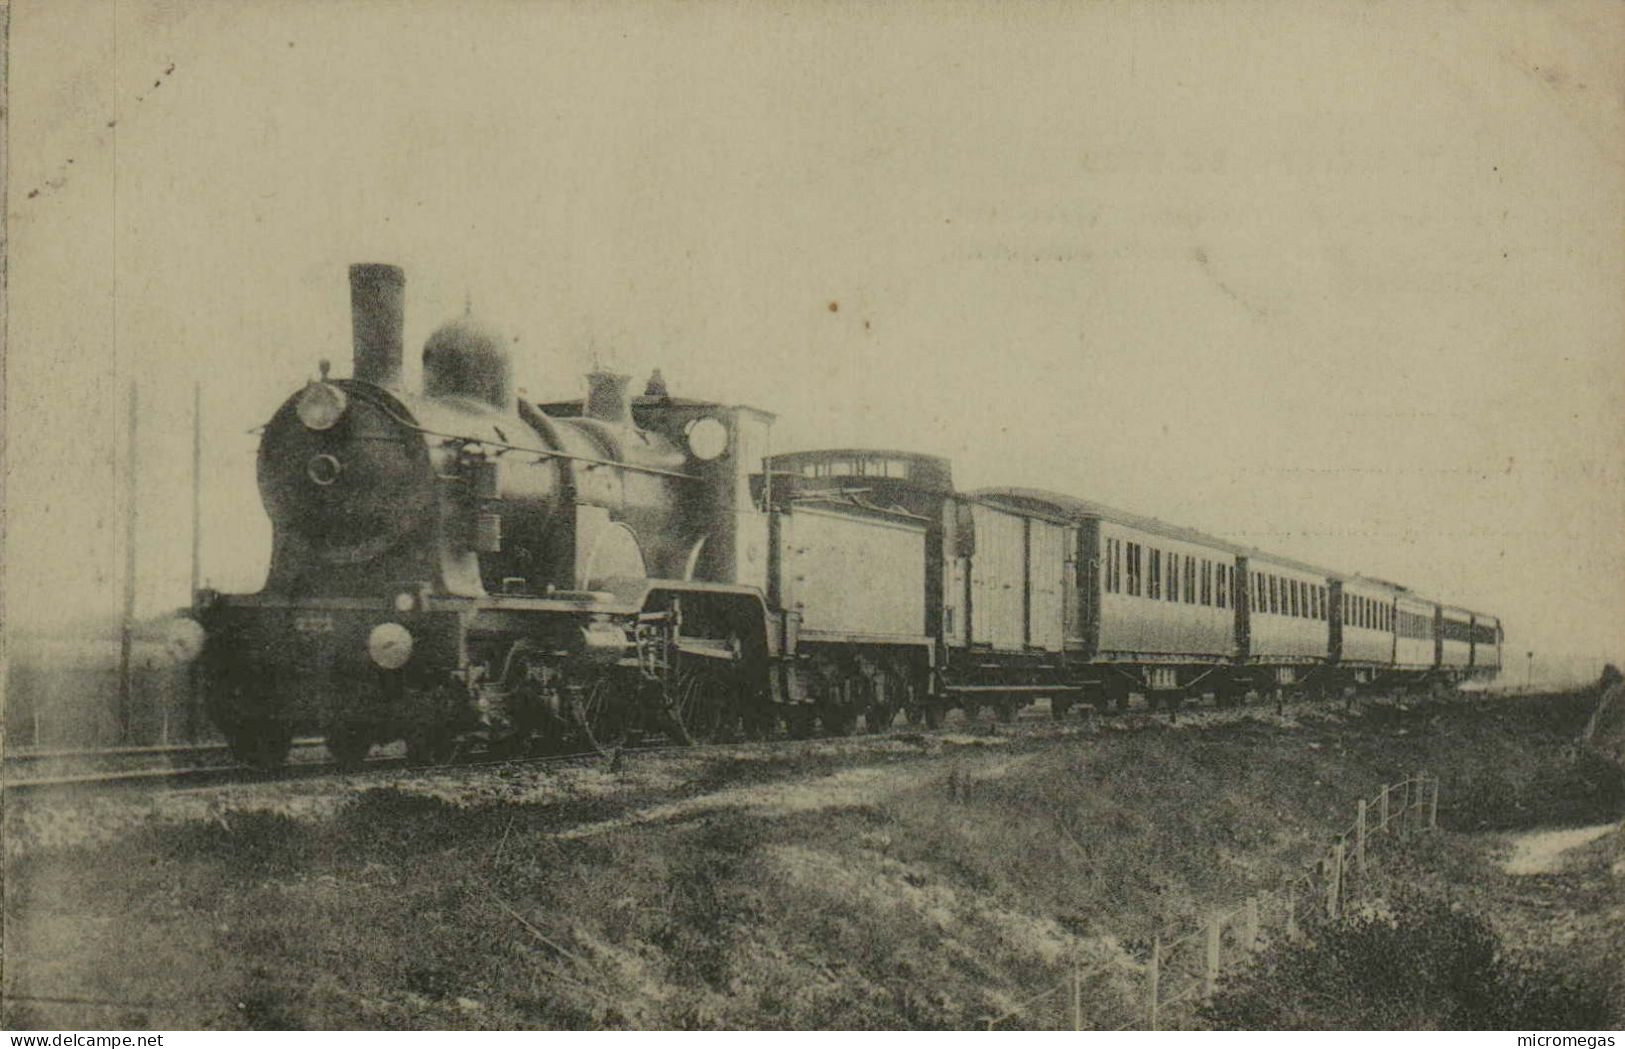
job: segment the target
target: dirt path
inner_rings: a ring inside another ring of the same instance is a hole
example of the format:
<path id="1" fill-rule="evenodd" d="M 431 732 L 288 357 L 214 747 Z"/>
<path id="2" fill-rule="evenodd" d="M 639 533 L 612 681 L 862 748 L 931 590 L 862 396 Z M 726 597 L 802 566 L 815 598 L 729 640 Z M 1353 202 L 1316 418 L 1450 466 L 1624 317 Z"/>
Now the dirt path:
<path id="1" fill-rule="evenodd" d="M 1530 875 L 1556 873 L 1564 865 L 1566 853 L 1611 833 L 1619 831 L 1625 823 L 1616 822 L 1586 827 L 1541 831 L 1522 834 L 1512 839 L 1513 852 L 1502 864 L 1503 871 L 1513 875 Z"/>

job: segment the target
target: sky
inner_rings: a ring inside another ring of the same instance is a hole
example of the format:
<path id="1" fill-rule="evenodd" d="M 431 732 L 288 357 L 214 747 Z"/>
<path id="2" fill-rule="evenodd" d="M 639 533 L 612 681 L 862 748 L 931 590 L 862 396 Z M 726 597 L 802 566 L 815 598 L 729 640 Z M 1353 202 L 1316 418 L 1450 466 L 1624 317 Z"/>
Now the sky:
<path id="1" fill-rule="evenodd" d="M 660 366 L 676 394 L 753 404 L 778 414 L 774 447 L 885 446 L 949 455 L 961 487 L 1022 483 L 1081 495 L 1503 616 L 1512 652 L 1625 654 L 1625 169 L 1625 6 L 1601 3 L 841 3 L 177 2 L 25 0 L 11 10 L 6 397 L 6 621 L 27 630 L 118 610 L 128 387 L 140 384 L 137 547 L 141 613 L 184 605 L 189 577 L 192 388 L 203 384 L 204 576 L 222 590 L 253 591 L 263 582 L 270 533 L 254 487 L 254 428 L 327 359 L 349 373 L 348 263 L 389 260 L 407 268 L 407 355 L 465 304 L 518 337 L 518 382 L 536 400 L 578 395 L 594 358 L 640 376 Z"/>

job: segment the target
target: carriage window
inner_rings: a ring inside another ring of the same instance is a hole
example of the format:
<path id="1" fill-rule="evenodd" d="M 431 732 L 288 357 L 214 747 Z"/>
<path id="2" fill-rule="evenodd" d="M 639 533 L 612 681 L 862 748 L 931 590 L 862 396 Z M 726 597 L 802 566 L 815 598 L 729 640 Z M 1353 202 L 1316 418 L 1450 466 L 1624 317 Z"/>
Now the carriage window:
<path id="1" fill-rule="evenodd" d="M 1213 566 L 1211 560 L 1205 559 L 1202 562 L 1200 603 L 1205 606 L 1211 606 L 1212 602 Z"/>
<path id="2" fill-rule="evenodd" d="M 1215 565 L 1215 580 L 1214 601 L 1215 607 L 1226 608 L 1228 603 L 1227 574 L 1227 566 L 1221 563 Z"/>
<path id="3" fill-rule="evenodd" d="M 1146 596 L 1151 599 L 1160 599 L 1162 595 L 1162 552 L 1155 548 L 1149 548 L 1148 584 Z"/>
<path id="4" fill-rule="evenodd" d="M 1128 594 L 1132 596 L 1139 596 L 1141 592 L 1141 546 L 1137 543 L 1128 543 L 1126 549 L 1126 555 L 1128 582 Z"/>
<path id="5" fill-rule="evenodd" d="M 1198 599 L 1197 582 L 1197 559 L 1188 556 L 1185 560 L 1184 573 L 1184 599 L 1187 604 L 1196 604 Z"/>
<path id="6" fill-rule="evenodd" d="M 1179 596 L 1179 585 L 1180 581 L 1179 568 L 1179 555 L 1170 552 L 1167 557 L 1167 583 L 1165 591 L 1165 599 L 1169 601 L 1177 601 Z"/>

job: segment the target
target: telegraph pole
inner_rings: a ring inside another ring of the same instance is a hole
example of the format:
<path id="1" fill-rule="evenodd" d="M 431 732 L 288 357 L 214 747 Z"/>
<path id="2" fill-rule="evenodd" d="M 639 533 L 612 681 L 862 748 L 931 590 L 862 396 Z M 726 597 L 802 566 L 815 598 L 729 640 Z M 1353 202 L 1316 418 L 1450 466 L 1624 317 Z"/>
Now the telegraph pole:
<path id="1" fill-rule="evenodd" d="M 194 381 L 191 513 L 192 517 L 191 585 L 187 606 L 194 607 L 197 593 L 202 584 L 201 560 L 202 548 L 201 522 L 202 484 L 201 474 L 202 464 L 201 382 Z M 195 658 L 186 671 L 188 688 L 185 716 L 185 732 L 188 741 L 197 740 L 201 699 L 201 680 L 198 662 Z"/>
<path id="2" fill-rule="evenodd" d="M 119 669 L 118 715 L 120 743 L 129 743 L 132 711 L 131 657 L 135 612 L 137 510 L 137 477 L 138 389 L 133 381 L 129 392 L 125 492 L 125 545 Z"/>
<path id="3" fill-rule="evenodd" d="M 1526 692 L 1532 691 L 1532 665 L 1533 651 L 1529 649 L 1526 653 Z"/>
<path id="4" fill-rule="evenodd" d="M 201 584 L 201 475 L 202 453 L 201 400 L 201 382 L 194 382 L 193 408 L 191 517 L 192 533 L 191 556 L 191 592 L 195 595 Z"/>

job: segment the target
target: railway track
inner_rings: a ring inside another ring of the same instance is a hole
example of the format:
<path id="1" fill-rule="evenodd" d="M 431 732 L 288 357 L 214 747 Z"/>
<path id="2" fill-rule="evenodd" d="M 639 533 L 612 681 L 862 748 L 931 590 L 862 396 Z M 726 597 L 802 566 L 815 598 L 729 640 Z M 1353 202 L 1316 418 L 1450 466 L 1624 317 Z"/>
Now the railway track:
<path id="1" fill-rule="evenodd" d="M 225 744 L 180 745 L 30 752 L 6 756 L 4 777 L 0 784 L 7 794 L 41 794 L 55 791 L 98 790 L 160 786 L 192 788 L 250 783 L 290 782 L 332 775 L 359 776 L 408 768 L 423 772 L 502 766 L 535 767 L 597 761 L 618 761 L 621 755 L 644 755 L 666 751 L 696 752 L 741 746 L 739 741 L 686 745 L 659 736 L 606 753 L 596 750 L 529 756 L 499 755 L 476 751 L 436 765 L 409 765 L 398 744 L 366 759 L 359 768 L 344 768 L 329 758 L 321 738 L 296 739 L 286 767 L 275 771 L 257 770 L 233 761 Z M 1079 725 L 1077 714 L 1054 719 L 1046 703 L 1022 708 L 1011 723 L 960 714 L 942 728 L 929 729 L 916 725 L 897 725 L 875 733 L 858 733 L 848 737 L 821 736 L 814 739 L 883 739 L 894 736 L 951 735 L 972 731 L 1006 731 L 1036 724 Z M 1189 725 L 1216 724 L 1278 709 L 1274 703 L 1250 702 L 1236 707 L 1188 706 L 1176 713 L 1157 713 L 1143 706 L 1112 714 L 1084 713 L 1083 718 L 1106 718 L 1128 729 L 1175 721 Z M 1333 708 L 1331 704 L 1302 700 L 1283 704 L 1282 712 Z M 85 763 L 82 767 L 19 775 L 24 770 L 75 762 Z M 806 742 L 783 737 L 758 742 L 758 746 Z M 1386 697 L 1370 696 L 1364 702 Z M 156 765 L 154 758 L 168 759 Z"/>

